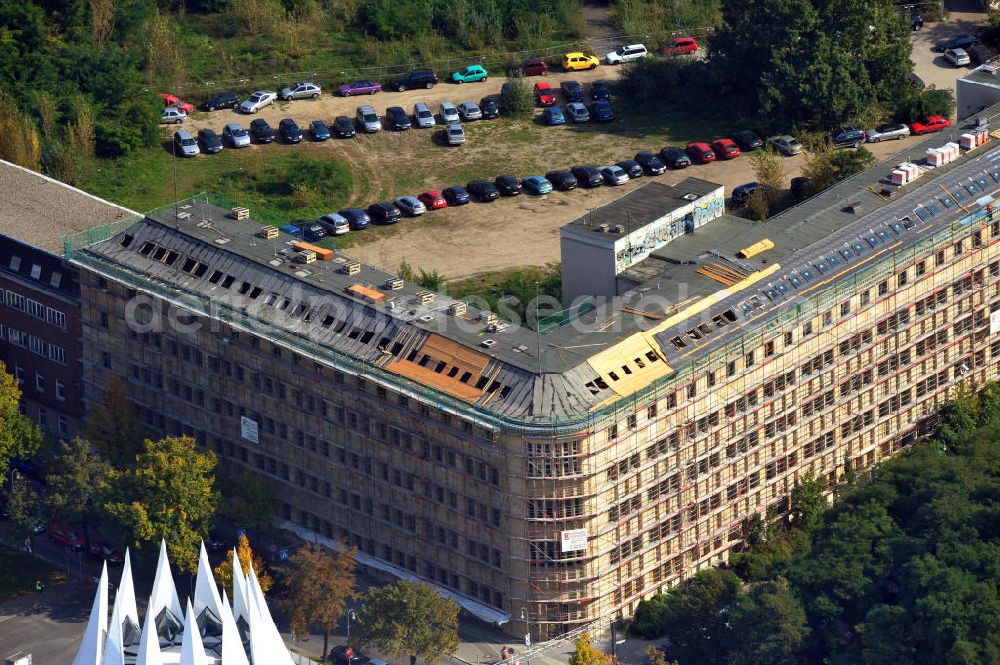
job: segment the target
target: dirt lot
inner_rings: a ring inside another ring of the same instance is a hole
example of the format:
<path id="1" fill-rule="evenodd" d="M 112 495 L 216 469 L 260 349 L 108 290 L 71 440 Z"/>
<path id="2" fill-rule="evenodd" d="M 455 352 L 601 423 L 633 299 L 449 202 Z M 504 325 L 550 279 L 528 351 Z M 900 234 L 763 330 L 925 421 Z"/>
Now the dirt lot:
<path id="1" fill-rule="evenodd" d="M 975 34 L 988 22 L 979 0 L 950 0 L 945 4 L 949 13 L 947 21 L 924 24 L 923 29 L 912 34 L 914 70 L 928 85 L 933 85 L 940 89 L 955 90 L 957 78 L 970 71 L 970 67 L 954 67 L 939 53 L 933 51 L 934 46 L 960 34 Z"/>

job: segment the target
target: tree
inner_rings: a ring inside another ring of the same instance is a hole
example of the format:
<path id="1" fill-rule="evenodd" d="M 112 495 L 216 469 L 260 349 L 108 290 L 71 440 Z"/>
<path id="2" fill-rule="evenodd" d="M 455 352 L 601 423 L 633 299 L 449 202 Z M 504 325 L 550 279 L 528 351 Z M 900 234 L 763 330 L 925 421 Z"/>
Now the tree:
<path id="1" fill-rule="evenodd" d="M 794 665 L 798 662 L 796 657 L 810 631 L 805 611 L 801 603 L 794 595 L 786 579 L 780 578 L 772 582 L 764 582 L 752 585 L 736 602 L 731 616 L 733 640 L 727 647 L 732 650 L 726 661 L 732 665 Z"/>
<path id="2" fill-rule="evenodd" d="M 807 476 L 801 479 L 793 488 L 790 499 L 790 516 L 792 524 L 808 531 L 814 531 L 822 525 L 823 515 L 828 506 L 827 501 L 823 493 L 824 488 L 822 483 L 810 472 Z"/>
<path id="3" fill-rule="evenodd" d="M 775 200 L 785 185 L 785 172 L 783 158 L 768 146 L 750 153 L 749 157 L 757 182 L 764 186 L 764 191 L 767 195 L 769 203 Z"/>
<path id="4" fill-rule="evenodd" d="M 592 646 L 589 633 L 581 633 L 575 641 L 575 649 L 569 660 L 569 665 L 612 665 L 612 661 L 610 656 Z"/>
<path id="5" fill-rule="evenodd" d="M 88 530 L 96 507 L 101 507 L 106 490 L 110 468 L 106 461 L 96 454 L 89 443 L 77 437 L 72 441 L 60 441 L 60 451 L 53 460 L 51 473 L 45 478 L 50 491 L 47 496 L 47 509 L 57 521 L 82 524 L 84 530 L 84 537 L 89 538 Z"/>
<path id="6" fill-rule="evenodd" d="M 10 460 L 31 456 L 40 446 L 42 439 L 41 430 L 18 411 L 21 393 L 17 380 L 7 372 L 4 364 L 0 361 L 0 478 L 6 476 Z"/>
<path id="7" fill-rule="evenodd" d="M 0 158 L 32 170 L 41 170 L 41 144 L 37 129 L 34 122 L 27 114 L 23 113 L 14 100 L 5 93 L 0 92 Z"/>
<path id="8" fill-rule="evenodd" d="M 507 82 L 508 90 L 504 98 L 504 106 L 506 114 L 512 117 L 522 119 L 531 119 L 534 109 L 534 104 L 531 87 L 526 82 L 522 75 L 509 77 Z"/>
<path id="9" fill-rule="evenodd" d="M 421 658 L 430 665 L 435 665 L 441 657 L 453 655 L 458 646 L 458 606 L 450 600 L 443 597 L 431 586 L 425 583 L 400 580 L 387 586 L 370 588 L 364 595 L 362 608 L 357 617 L 358 639 L 362 644 L 375 646 L 382 653 L 398 659 L 409 656 L 411 665 Z"/>
<path id="10" fill-rule="evenodd" d="M 95 45 L 99 47 L 105 46 L 109 41 L 114 31 L 115 7 L 114 0 L 89 0 L 91 31 L 91 37 Z"/>
<path id="11" fill-rule="evenodd" d="M 325 548 L 308 542 L 291 557 L 286 579 L 289 593 L 283 604 L 289 615 L 292 630 L 299 634 L 306 634 L 312 626 L 323 630 L 323 654 L 327 654 L 329 633 L 335 629 L 344 611 L 347 600 L 356 598 L 354 550 L 340 552 L 335 555 Z"/>
<path id="12" fill-rule="evenodd" d="M 269 523 L 275 513 L 276 500 L 273 486 L 259 475 L 245 469 L 235 477 L 223 472 L 219 477 L 221 494 L 223 498 L 220 511 L 238 527 L 247 528 Z"/>
<path id="13" fill-rule="evenodd" d="M 83 429 L 83 436 L 99 450 L 110 464 L 118 468 L 126 468 L 135 464 L 136 456 L 143 450 L 145 437 L 144 430 L 128 398 L 125 385 L 119 378 L 115 377 L 110 380 L 99 404 L 95 407 Z"/>
<path id="14" fill-rule="evenodd" d="M 871 152 L 864 147 L 853 150 L 820 152 L 806 159 L 806 163 L 803 169 L 803 175 L 811 179 L 813 192 L 821 191 L 853 175 L 874 165 L 876 160 Z"/>
<path id="15" fill-rule="evenodd" d="M 19 538 L 29 537 L 33 533 L 36 526 L 42 522 L 40 511 L 40 500 L 38 495 L 31 485 L 30 481 L 22 476 L 16 475 L 12 480 L 7 494 L 6 505 L 6 511 L 14 527 L 15 535 Z"/>
<path id="16" fill-rule="evenodd" d="M 232 0 L 230 7 L 233 16 L 244 32 L 252 36 L 258 36 L 264 34 L 271 30 L 277 21 L 283 17 L 284 11 L 278 0 Z"/>
<path id="17" fill-rule="evenodd" d="M 216 458 L 213 453 L 199 451 L 192 436 L 164 438 L 158 441 L 147 440 L 132 469 L 112 472 L 112 486 L 106 508 L 131 534 L 135 547 L 141 549 L 144 544 L 166 540 L 170 557 L 182 571 L 194 573 L 197 569 L 199 545 L 207 536 L 220 497 L 214 487 Z"/>
<path id="18" fill-rule="evenodd" d="M 248 538 L 245 533 L 240 536 L 236 549 L 244 577 L 249 574 L 251 562 L 261 589 L 265 593 L 270 590 L 274 582 L 267 570 L 263 559 L 252 551 Z M 218 587 L 232 590 L 233 574 L 232 555 L 227 555 L 213 571 Z"/>

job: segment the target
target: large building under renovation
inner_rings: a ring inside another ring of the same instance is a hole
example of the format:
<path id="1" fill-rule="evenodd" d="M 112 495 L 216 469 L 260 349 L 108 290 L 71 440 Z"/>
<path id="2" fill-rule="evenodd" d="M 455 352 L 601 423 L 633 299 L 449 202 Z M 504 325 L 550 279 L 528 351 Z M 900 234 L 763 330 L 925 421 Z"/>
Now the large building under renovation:
<path id="1" fill-rule="evenodd" d="M 1000 349 L 1000 215 L 990 203 L 1000 188 L 1000 153 L 994 140 L 972 150 L 938 149 L 968 130 L 956 129 L 912 145 L 909 150 L 761 224 L 723 214 L 636 252 L 628 246 L 629 266 L 613 258 L 615 299 L 576 306 L 535 326 L 511 324 L 480 308 L 436 294 L 340 255 L 304 248 L 225 208 L 194 200 L 155 213 L 103 242 L 71 242 L 80 284 L 88 401 L 96 400 L 111 378 L 120 376 L 152 433 L 191 433 L 227 464 L 254 470 L 276 484 L 285 523 L 314 539 L 357 546 L 361 563 L 433 583 L 479 616 L 541 639 L 632 612 L 638 602 L 700 569 L 721 562 L 741 544 L 752 516 L 785 508 L 795 480 L 812 473 L 831 486 L 848 470 L 868 467 L 929 431 L 935 408 L 960 381 L 977 384 L 997 375 Z M 576 224 L 574 235 L 616 233 L 615 226 Z M 936 167 L 896 165 L 919 161 L 930 148 Z M 619 242 L 583 243 L 618 255 Z M 701 181 L 694 196 L 711 195 L 716 189 Z"/>

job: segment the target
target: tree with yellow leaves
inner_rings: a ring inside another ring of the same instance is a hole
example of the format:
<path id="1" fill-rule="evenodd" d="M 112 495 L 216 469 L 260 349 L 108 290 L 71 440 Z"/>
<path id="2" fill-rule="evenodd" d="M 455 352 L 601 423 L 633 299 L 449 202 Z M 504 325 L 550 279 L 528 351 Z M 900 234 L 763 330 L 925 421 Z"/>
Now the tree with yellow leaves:
<path id="1" fill-rule="evenodd" d="M 575 640 L 575 650 L 569 661 L 569 665 L 611 665 L 612 661 L 611 657 L 607 654 L 592 646 L 589 633 L 583 633 Z"/>
<path id="2" fill-rule="evenodd" d="M 251 561 L 262 591 L 266 593 L 273 585 L 273 580 L 266 570 L 264 560 L 257 554 L 253 554 L 248 538 L 245 533 L 240 536 L 236 549 L 244 577 L 249 573 Z M 225 557 L 218 567 L 214 569 L 215 578 L 219 587 L 227 590 L 231 595 L 232 591 L 233 566 L 231 553 Z"/>

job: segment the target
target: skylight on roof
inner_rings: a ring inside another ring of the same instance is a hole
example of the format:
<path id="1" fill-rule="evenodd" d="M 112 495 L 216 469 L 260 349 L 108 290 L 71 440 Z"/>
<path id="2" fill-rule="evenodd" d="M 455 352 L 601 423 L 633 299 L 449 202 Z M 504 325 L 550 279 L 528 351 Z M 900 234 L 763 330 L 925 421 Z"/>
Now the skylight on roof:
<path id="1" fill-rule="evenodd" d="M 852 255 L 850 251 L 846 249 L 843 249 L 839 251 L 846 263 L 847 262 L 852 258 Z"/>
<path id="2" fill-rule="evenodd" d="M 886 230 L 882 229 L 878 229 L 875 233 L 883 242 L 887 242 L 890 240 L 890 236 Z"/>
<path id="3" fill-rule="evenodd" d="M 918 217 L 920 219 L 925 222 L 929 219 L 930 213 L 926 209 L 922 208 L 915 209 L 915 213 Z"/>
<path id="4" fill-rule="evenodd" d="M 813 264 L 817 271 L 822 275 L 826 274 L 829 269 L 822 259 Z"/>
<path id="5" fill-rule="evenodd" d="M 827 257 L 827 261 L 829 262 L 831 266 L 835 266 L 834 267 L 839 265 L 839 260 L 833 255 L 831 255 Z"/>
<path id="6" fill-rule="evenodd" d="M 861 256 L 864 251 L 864 246 L 859 242 L 857 242 L 851 246 L 857 256 Z"/>
<path id="7" fill-rule="evenodd" d="M 869 245 L 873 248 L 877 247 L 880 242 L 878 238 L 874 235 L 870 235 L 865 238 Z"/>
<path id="8" fill-rule="evenodd" d="M 906 231 L 897 221 L 889 225 L 897 234 L 901 235 Z"/>
<path id="9" fill-rule="evenodd" d="M 975 179 L 976 181 L 984 191 L 988 191 L 990 187 L 987 180 L 983 177 L 979 177 Z"/>
<path id="10" fill-rule="evenodd" d="M 815 275 L 812 270 L 804 269 L 801 273 L 807 281 L 811 281 L 815 279 Z"/>
<path id="11" fill-rule="evenodd" d="M 938 198 L 938 199 L 946 209 L 950 209 L 954 208 L 956 204 L 950 197 L 945 195 Z"/>
<path id="12" fill-rule="evenodd" d="M 956 201 L 961 201 L 965 199 L 966 195 L 964 191 L 959 187 L 951 192 L 952 195 Z"/>
<path id="13" fill-rule="evenodd" d="M 1000 183 L 1000 171 L 992 171 L 991 170 L 990 175 L 999 185 Z"/>
<path id="14" fill-rule="evenodd" d="M 788 280 L 796 289 L 801 287 L 803 283 L 799 277 L 795 276 L 789 276 Z"/>

